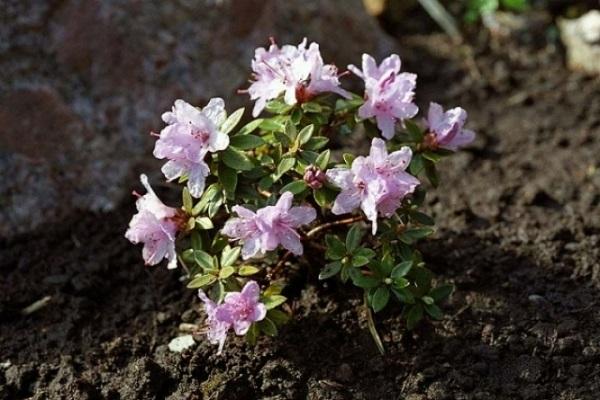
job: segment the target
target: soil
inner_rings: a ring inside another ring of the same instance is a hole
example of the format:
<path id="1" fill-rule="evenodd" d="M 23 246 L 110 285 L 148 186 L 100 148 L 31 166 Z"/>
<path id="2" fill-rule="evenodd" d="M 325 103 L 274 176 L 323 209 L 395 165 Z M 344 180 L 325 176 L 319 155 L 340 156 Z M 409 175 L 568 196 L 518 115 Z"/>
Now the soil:
<path id="1" fill-rule="evenodd" d="M 177 335 L 180 322 L 196 322 L 201 316 L 193 293 L 184 289 L 177 272 L 143 267 L 139 250 L 122 237 L 134 208 L 130 199 L 112 214 L 81 214 L 26 236 L 0 243 L 0 398 L 11 399 L 408 399 L 412 400 L 477 399 L 596 399 L 600 390 L 600 157 L 600 80 L 565 70 L 564 55 L 550 26 L 544 24 L 538 32 L 520 32 L 509 40 L 491 39 L 481 32 L 471 41 L 477 68 L 444 35 L 412 33 L 399 36 L 405 70 L 419 72 L 418 95 L 421 106 L 434 99 L 447 106 L 460 105 L 470 112 L 470 127 L 479 133 L 475 145 L 442 163 L 443 183 L 427 200 L 440 228 L 436 236 L 420 245 L 428 263 L 440 280 L 454 283 L 457 289 L 445 305 L 446 316 L 441 322 L 423 322 L 414 332 L 407 332 L 396 308 L 375 316 L 387 353 L 380 356 L 367 330 L 359 293 L 337 284 L 318 285 L 310 278 L 307 290 L 293 293 L 295 317 L 274 339 L 261 339 L 255 348 L 248 347 L 242 339 L 230 338 L 221 357 L 204 339 L 180 355 L 169 351 L 166 344 Z M 31 315 L 22 316 L 19 310 L 49 295 L 49 304 Z"/>

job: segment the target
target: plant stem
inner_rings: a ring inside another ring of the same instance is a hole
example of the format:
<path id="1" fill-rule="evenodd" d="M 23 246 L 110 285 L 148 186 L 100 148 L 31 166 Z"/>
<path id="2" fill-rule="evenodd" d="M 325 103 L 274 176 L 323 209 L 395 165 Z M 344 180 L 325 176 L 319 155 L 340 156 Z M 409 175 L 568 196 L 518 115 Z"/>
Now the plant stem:
<path id="1" fill-rule="evenodd" d="M 367 323 L 369 331 L 381 355 L 384 355 L 385 351 L 383 344 L 379 335 L 376 329 L 375 323 L 373 317 L 372 312 L 368 304 L 368 298 L 367 291 L 364 291 L 364 305 L 366 310 L 367 316 Z"/>
<path id="2" fill-rule="evenodd" d="M 330 228 L 335 226 L 352 224 L 352 223 L 364 220 L 364 216 L 357 216 L 349 218 L 328 222 L 320 225 L 314 228 L 305 234 L 302 238 L 302 240 L 306 240 L 311 238 L 316 235 L 322 231 Z M 285 263 L 293 254 L 292 252 L 288 251 L 284 255 L 269 274 L 267 274 L 267 278 L 270 280 L 276 275 L 278 274 L 283 267 Z"/>

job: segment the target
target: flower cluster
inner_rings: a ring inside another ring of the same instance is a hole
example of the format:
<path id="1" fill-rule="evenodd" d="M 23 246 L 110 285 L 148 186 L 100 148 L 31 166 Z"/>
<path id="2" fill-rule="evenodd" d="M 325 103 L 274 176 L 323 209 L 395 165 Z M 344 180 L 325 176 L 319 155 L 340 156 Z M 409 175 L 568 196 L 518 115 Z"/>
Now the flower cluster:
<path id="1" fill-rule="evenodd" d="M 379 64 L 368 54 L 363 55 L 361 69 L 349 64 L 348 70 L 365 82 L 362 96 L 342 89 L 337 67 L 324 62 L 317 44 L 303 40 L 298 46 L 272 44 L 267 48 L 258 48 L 252 61 L 252 82 L 244 92 L 255 102 L 252 117 L 240 128 L 244 108 L 227 115 L 223 99 L 211 98 L 202 109 L 179 100 L 161 117 L 166 125 L 157 136 L 153 156 L 164 161 L 162 172 L 167 181 L 182 184 L 182 205 L 176 208 L 165 205 L 152 190 L 145 175 L 140 178 L 147 192 L 136 201 L 137 210 L 125 235 L 132 243 L 143 243 L 142 256 L 148 266 L 167 260 L 169 269 L 182 265 L 188 288 L 198 289 L 206 317 L 200 330 L 206 332 L 210 342 L 218 345 L 220 354 L 230 330 L 254 343 L 260 334 L 274 336 L 291 314 L 286 306 L 285 283 L 296 271 L 287 267 L 296 258 L 299 265 L 318 269 L 319 280 L 337 278 L 364 290 L 365 307 L 378 313 L 394 298 L 402 305 L 408 330 L 426 315 L 437 320 L 443 315 L 438 304 L 453 291 L 450 285 L 433 286 L 432 277 L 414 243 L 434 233 L 432 218 L 421 211 L 427 188 L 438 186 L 437 162 L 473 141 L 476 135 L 465 127 L 467 112 L 459 107 L 446 110 L 433 102 L 421 123 L 414 120 L 419 110 L 414 101 L 417 75 L 401 71 L 400 56 L 390 55 Z M 329 144 L 344 142 L 332 139 L 350 135 L 361 135 L 370 141 L 369 154 L 357 155 Z M 373 322 L 371 332 L 377 345 L 383 350 Z"/>
<path id="2" fill-rule="evenodd" d="M 259 302 L 260 288 L 258 284 L 254 281 L 248 281 L 240 292 L 230 292 L 226 294 L 222 304 L 217 304 L 212 300 L 201 290 L 199 290 L 199 297 L 203 301 L 209 327 L 208 330 L 208 338 L 211 343 L 219 345 L 219 353 L 221 352 L 227 336 L 228 332 L 232 326 L 237 335 L 245 335 L 248 331 L 252 323 L 260 321 L 265 318 L 267 311 L 265 305 Z"/>

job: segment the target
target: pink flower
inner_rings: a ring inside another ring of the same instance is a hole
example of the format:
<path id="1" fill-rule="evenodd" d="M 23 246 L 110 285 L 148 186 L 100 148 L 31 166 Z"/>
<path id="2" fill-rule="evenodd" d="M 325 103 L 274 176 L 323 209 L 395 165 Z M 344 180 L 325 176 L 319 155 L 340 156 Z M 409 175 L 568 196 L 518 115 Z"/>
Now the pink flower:
<path id="1" fill-rule="evenodd" d="M 467 113 L 464 109 L 457 107 L 444 112 L 443 108 L 439 104 L 431 102 L 429 107 L 428 116 L 425 122 L 430 134 L 433 135 L 432 145 L 455 151 L 459 148 L 471 143 L 475 137 L 475 132 L 463 128 L 467 118 Z"/>
<path id="2" fill-rule="evenodd" d="M 365 102 L 358 110 L 358 116 L 364 119 L 375 117 L 377 124 L 384 138 L 391 139 L 395 133 L 394 126 L 397 121 L 414 117 L 418 111 L 418 107 L 413 103 L 414 91 L 416 84 L 416 75 L 409 73 L 400 73 L 401 62 L 399 56 L 394 54 L 384 59 L 378 67 L 376 61 L 369 55 L 363 53 L 362 62 L 362 71 L 353 65 L 349 65 L 348 69 L 365 81 Z"/>
<path id="3" fill-rule="evenodd" d="M 142 256 L 147 265 L 156 265 L 164 258 L 169 259 L 168 268 L 173 269 L 177 267 L 177 261 L 175 247 L 175 237 L 179 227 L 178 221 L 180 210 L 164 205 L 151 188 L 145 175 L 141 175 L 140 179 L 147 192 L 144 196 L 139 197 L 136 203 L 138 213 L 134 215 L 125 234 L 126 238 L 135 244 L 140 243 L 144 244 Z"/>
<path id="4" fill-rule="evenodd" d="M 318 94 L 326 92 L 333 92 L 349 99 L 349 93 L 341 88 L 336 67 L 330 64 L 325 66 L 319 49 L 319 45 L 313 42 L 306 48 L 307 42 L 305 38 L 298 46 L 285 45 L 280 48 L 274 43 L 267 49 L 261 48 L 255 49 L 255 57 L 252 63 L 253 76 L 254 80 L 248 89 L 251 99 L 256 101 L 252 116 L 258 116 L 268 101 L 277 98 L 283 93 L 286 104 L 293 105 L 297 103 L 306 101 Z"/>
<path id="5" fill-rule="evenodd" d="M 411 148 L 403 147 L 397 151 L 388 154 L 384 141 L 375 137 L 372 141 L 369 157 L 358 157 L 354 160 L 350 169 L 344 168 L 334 168 L 327 171 L 327 178 L 342 190 L 335 200 L 331 211 L 337 215 L 349 213 L 360 207 L 371 222 L 373 235 L 377 230 L 377 218 L 379 214 L 385 217 L 391 217 L 400 205 L 402 200 L 407 194 L 412 193 L 420 182 L 413 176 L 404 171 L 409 164 L 412 156 Z"/>
<path id="6" fill-rule="evenodd" d="M 209 166 L 203 161 L 208 152 L 215 152 L 223 150 L 229 145 L 229 136 L 219 131 L 221 124 L 225 121 L 226 117 L 223 100 L 219 98 L 212 98 L 204 109 L 200 110 L 181 100 L 176 100 L 171 111 L 162 115 L 163 121 L 168 124 L 161 132 L 154 149 L 154 156 L 160 159 L 166 159 L 170 160 L 162 167 L 162 171 L 169 182 L 182 176 L 186 176 L 188 180 L 187 186 L 192 196 L 199 198 L 204 190 L 206 176 L 210 173 Z"/>
<path id="7" fill-rule="evenodd" d="M 227 293 L 222 304 L 218 305 L 208 298 L 202 290 L 199 290 L 199 296 L 204 303 L 207 316 L 209 341 L 214 344 L 219 344 L 218 354 L 221 353 L 228 331 L 232 327 L 238 336 L 246 335 L 252 323 L 263 320 L 266 316 L 267 310 L 265 305 L 259 301 L 260 295 L 260 289 L 258 284 L 254 281 L 248 281 L 240 292 L 231 292 Z"/>
<path id="8" fill-rule="evenodd" d="M 299 235 L 296 230 L 299 226 L 308 224 L 316 218 L 316 211 L 311 206 L 300 206 L 292 207 L 293 194 L 285 191 L 274 206 L 266 206 L 254 212 L 242 206 L 236 205 L 231 209 L 239 215 L 227 221 L 222 231 L 224 235 L 243 242 L 242 257 L 246 259 L 256 256 L 262 256 L 268 251 L 275 250 L 280 244 L 289 251 L 297 255 L 302 255 L 303 249 Z"/>

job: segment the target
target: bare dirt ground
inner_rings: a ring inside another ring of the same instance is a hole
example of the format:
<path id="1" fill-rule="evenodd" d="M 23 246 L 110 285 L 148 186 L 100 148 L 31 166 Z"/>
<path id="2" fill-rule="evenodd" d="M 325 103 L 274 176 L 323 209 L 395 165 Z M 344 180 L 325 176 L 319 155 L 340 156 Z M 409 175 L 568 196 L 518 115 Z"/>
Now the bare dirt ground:
<path id="1" fill-rule="evenodd" d="M 403 35 L 400 40 L 406 70 L 418 72 L 419 104 L 435 99 L 447 106 L 461 105 L 470 112 L 470 127 L 479 132 L 474 146 L 442 164 L 443 183 L 427 200 L 440 228 L 435 238 L 420 245 L 430 266 L 442 280 L 453 282 L 457 289 L 445 306 L 446 316 L 440 323 L 423 323 L 416 331 L 406 333 L 397 308 L 376 317 L 388 352 L 380 357 L 367 331 L 358 291 L 349 302 L 349 288 L 339 285 L 311 286 L 303 293 L 291 287 L 295 316 L 277 338 L 261 340 L 252 350 L 241 339 L 230 339 L 222 356 L 216 356 L 215 348 L 204 341 L 182 355 L 168 352 L 166 345 L 177 334 L 178 323 L 198 321 L 198 300 L 165 268 L 144 269 L 139 251 L 122 237 L 134 206 L 130 200 L 108 215 L 84 214 L 0 245 L 0 362 L 11 361 L 0 368 L 0 397 L 8 399 L 260 399 L 596 399 L 600 390 L 600 170 L 600 81 L 564 69 L 564 51 L 553 41 L 518 38 L 494 45 L 483 39 L 474 41 L 479 80 L 446 38 L 438 33 Z M 47 295 L 53 296 L 47 307 L 25 318 L 18 313 L 23 307 Z"/>

